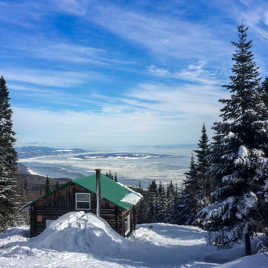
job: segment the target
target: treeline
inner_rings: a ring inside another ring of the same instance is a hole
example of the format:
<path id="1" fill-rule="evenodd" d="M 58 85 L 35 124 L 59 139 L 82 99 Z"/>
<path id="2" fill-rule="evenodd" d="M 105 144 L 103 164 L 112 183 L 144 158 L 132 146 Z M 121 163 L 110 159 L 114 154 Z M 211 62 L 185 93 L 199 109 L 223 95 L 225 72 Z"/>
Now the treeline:
<path id="1" fill-rule="evenodd" d="M 161 222 L 170 223 L 175 221 L 174 216 L 176 211 L 176 207 L 178 196 L 179 191 L 177 185 L 173 185 L 172 180 L 165 188 L 161 183 L 157 185 L 154 179 L 149 186 L 147 190 L 144 190 L 140 187 L 134 190 L 141 192 L 143 196 L 143 199 L 140 204 L 138 210 L 137 215 L 138 223 L 150 223 Z"/>

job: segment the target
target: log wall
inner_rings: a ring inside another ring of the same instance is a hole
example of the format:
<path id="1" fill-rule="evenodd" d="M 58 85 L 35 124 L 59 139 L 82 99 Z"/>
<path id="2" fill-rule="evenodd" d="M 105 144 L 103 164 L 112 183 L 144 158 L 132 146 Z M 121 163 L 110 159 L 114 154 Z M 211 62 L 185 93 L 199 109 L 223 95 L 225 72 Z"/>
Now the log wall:
<path id="1" fill-rule="evenodd" d="M 77 211 L 75 208 L 75 193 L 90 192 L 85 189 L 75 184 L 69 184 L 64 187 L 52 193 L 46 197 L 35 202 L 30 208 L 30 230 L 31 236 L 35 236 L 41 233 L 46 227 L 46 220 L 55 220 L 66 213 L 73 211 Z M 101 217 L 107 221 L 115 231 L 124 236 L 125 234 L 125 224 L 124 226 L 125 217 L 131 212 L 131 231 L 135 229 L 135 216 L 132 209 L 126 212 L 121 209 L 105 199 L 101 199 Z M 90 212 L 96 214 L 96 195 L 93 193 L 91 193 L 91 208 Z M 89 212 L 88 209 L 84 211 Z M 79 209 L 80 211 L 84 209 Z"/>

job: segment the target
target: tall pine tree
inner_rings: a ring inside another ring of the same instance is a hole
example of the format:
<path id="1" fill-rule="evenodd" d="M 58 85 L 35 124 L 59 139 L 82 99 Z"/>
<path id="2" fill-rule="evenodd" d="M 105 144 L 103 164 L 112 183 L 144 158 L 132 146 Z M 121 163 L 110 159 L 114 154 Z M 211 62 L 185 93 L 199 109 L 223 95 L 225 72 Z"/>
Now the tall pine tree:
<path id="1" fill-rule="evenodd" d="M 50 193 L 51 191 L 50 181 L 47 175 L 45 185 L 45 193 L 46 195 Z"/>
<path id="2" fill-rule="evenodd" d="M 258 221 L 260 229 L 264 230 L 263 229 L 268 227 L 268 160 L 264 161 L 259 171 L 260 174 L 263 174 L 261 179 L 259 179 L 259 183 L 255 185 L 256 190 L 259 200 Z M 263 82 L 259 92 L 260 98 L 260 103 L 258 107 L 260 112 L 262 116 L 262 121 L 258 122 L 260 125 L 264 122 L 268 123 L 268 77 L 266 77 Z M 261 139 L 263 144 L 262 149 L 267 159 L 268 157 L 268 134 L 267 132 L 268 126 L 262 128 L 262 135 Z"/>
<path id="3" fill-rule="evenodd" d="M 9 93 L 4 79 L 1 75 L 0 82 L 0 230 L 5 230 L 6 228 L 14 223 L 14 217 L 16 206 L 16 180 L 15 182 L 16 166 L 17 156 L 13 146 L 15 141 L 12 120 L 12 111 L 10 107 L 9 98 Z"/>
<path id="4" fill-rule="evenodd" d="M 186 177 L 184 181 L 183 182 L 183 187 L 179 196 L 175 200 L 175 205 L 176 209 L 174 215 L 174 221 L 172 222 L 179 224 L 193 224 L 200 204 L 200 186 L 198 182 L 197 172 L 196 165 L 194 160 L 194 156 L 192 154 L 191 161 L 189 171 L 185 173 Z"/>
<path id="5" fill-rule="evenodd" d="M 217 149 L 213 150 L 215 160 L 210 163 L 221 179 L 216 190 L 211 194 L 213 203 L 202 209 L 199 215 L 199 219 L 204 228 L 210 231 L 211 237 L 211 242 L 219 246 L 227 246 L 240 239 L 245 238 L 246 246 L 246 254 L 250 254 L 250 247 L 249 238 L 252 234 L 256 226 L 255 215 L 257 208 L 258 198 L 254 191 L 254 185 L 258 185 L 263 176 L 260 171 L 260 164 L 264 162 L 264 157 L 263 146 L 266 129 L 261 107 L 263 107 L 259 94 L 259 90 L 260 80 L 258 71 L 251 51 L 252 41 L 247 41 L 247 27 L 241 24 L 238 28 L 238 42 L 232 42 L 236 49 L 232 58 L 234 62 L 229 84 L 224 85 L 230 92 L 230 98 L 219 100 L 224 105 L 221 111 L 221 121 L 214 124 L 214 128 L 217 138 L 215 138 Z"/>
<path id="6" fill-rule="evenodd" d="M 203 205 L 208 203 L 208 199 L 210 191 L 210 186 L 208 178 L 206 174 L 207 171 L 209 166 L 208 163 L 209 146 L 208 141 L 208 136 L 207 136 L 205 124 L 203 124 L 201 137 L 198 144 L 198 149 L 196 150 L 195 151 L 197 158 L 196 171 L 196 175 L 198 180 L 199 188 L 200 192 L 196 192 L 196 194 L 198 194 L 200 198 L 200 206 L 204 206 Z"/>
<path id="7" fill-rule="evenodd" d="M 221 156 L 222 156 L 222 151 L 223 135 L 219 133 L 215 132 L 217 133 L 212 137 L 212 140 L 209 146 L 209 153 L 207 158 L 208 162 L 208 168 L 206 174 L 207 177 L 209 181 L 210 189 L 210 193 L 214 191 L 221 183 L 222 172 L 224 169 L 224 162 Z M 217 121 L 212 128 L 213 129 L 217 128 Z M 211 196 L 209 196 L 210 202 L 211 200 Z"/>

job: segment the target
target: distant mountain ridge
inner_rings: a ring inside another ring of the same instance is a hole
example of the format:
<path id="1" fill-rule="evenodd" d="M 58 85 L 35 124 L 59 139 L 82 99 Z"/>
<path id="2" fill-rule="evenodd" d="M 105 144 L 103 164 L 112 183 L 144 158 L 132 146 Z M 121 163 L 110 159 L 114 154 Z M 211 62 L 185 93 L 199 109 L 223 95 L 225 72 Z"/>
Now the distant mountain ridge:
<path id="1" fill-rule="evenodd" d="M 16 178 L 19 189 L 23 189 L 27 191 L 26 192 L 25 203 L 29 201 L 33 200 L 45 193 L 46 182 L 47 178 L 45 176 L 33 175 L 29 173 L 28 168 L 20 163 L 18 163 L 17 166 L 17 173 Z M 64 178 L 52 178 L 54 179 L 50 179 L 50 182 L 51 190 L 55 189 L 56 187 L 66 183 L 71 180 L 70 179 Z M 22 190 L 19 191 L 22 192 Z M 26 187 L 27 189 L 24 188 Z"/>
<path id="2" fill-rule="evenodd" d="M 48 155 L 56 155 L 70 153 L 80 153 L 89 152 L 88 150 L 86 151 L 82 149 L 76 148 L 69 149 L 57 148 L 41 146 L 24 146 L 22 147 L 17 147 L 15 148 L 18 154 L 18 158 L 20 159 L 24 158 L 28 158 L 41 156 Z"/>

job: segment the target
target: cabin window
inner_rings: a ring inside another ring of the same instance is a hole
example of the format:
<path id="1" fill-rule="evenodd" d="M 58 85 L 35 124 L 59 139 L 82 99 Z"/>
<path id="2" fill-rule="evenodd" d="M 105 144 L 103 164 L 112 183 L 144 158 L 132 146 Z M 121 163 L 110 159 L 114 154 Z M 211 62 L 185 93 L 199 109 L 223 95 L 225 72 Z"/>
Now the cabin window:
<path id="1" fill-rule="evenodd" d="M 76 210 L 90 210 L 91 208 L 91 198 L 90 193 L 77 193 L 75 194 L 76 204 Z"/>
<path id="2" fill-rule="evenodd" d="M 127 235 L 130 231 L 130 214 L 128 214 L 128 215 L 125 219 L 125 235 Z"/>

